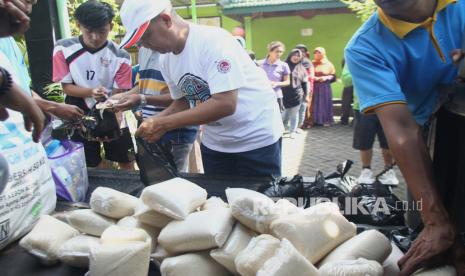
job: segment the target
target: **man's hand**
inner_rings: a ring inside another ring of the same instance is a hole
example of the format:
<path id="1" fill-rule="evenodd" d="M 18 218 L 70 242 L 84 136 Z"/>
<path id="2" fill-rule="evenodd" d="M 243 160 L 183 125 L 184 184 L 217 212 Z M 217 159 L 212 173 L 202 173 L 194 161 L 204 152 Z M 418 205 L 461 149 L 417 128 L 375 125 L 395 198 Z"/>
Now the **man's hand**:
<path id="1" fill-rule="evenodd" d="M 4 95 L 0 97 L 0 117 L 5 115 L 5 107 L 22 113 L 24 117 L 25 123 L 25 127 L 27 131 L 33 131 L 32 135 L 34 142 L 38 142 L 42 131 L 44 129 L 45 117 L 39 107 L 35 102 L 32 97 L 27 96 L 21 89 L 17 84 L 13 83 L 12 88 Z"/>
<path id="2" fill-rule="evenodd" d="M 69 121 L 76 121 L 80 119 L 84 116 L 84 111 L 79 108 L 79 107 L 72 105 L 65 104 L 59 103 L 52 109 L 49 112 L 55 116 L 61 119 Z"/>
<path id="3" fill-rule="evenodd" d="M 105 89 L 106 88 L 100 87 L 92 90 L 92 95 L 95 100 L 99 102 L 102 101 L 106 100 L 107 97 Z"/>
<path id="4" fill-rule="evenodd" d="M 450 53 L 451 59 L 452 57 L 453 62 L 457 64 L 458 63 L 465 57 L 465 51 L 461 49 L 455 49 Z"/>
<path id="5" fill-rule="evenodd" d="M 120 96 L 117 103 L 113 105 L 113 108 L 117 111 L 124 111 L 129 110 L 139 105 L 141 101 L 141 98 L 139 94 L 120 94 L 112 97 L 109 99 L 114 99 L 115 96 L 123 95 L 121 96 Z"/>
<path id="6" fill-rule="evenodd" d="M 136 133 L 136 136 L 138 136 L 150 143 L 153 143 L 161 139 L 161 138 L 168 130 L 165 126 L 164 122 L 163 124 L 164 117 L 159 117 L 155 116 L 147 119 L 142 123 Z"/>
<path id="7" fill-rule="evenodd" d="M 400 276 L 407 276 L 412 274 L 419 269 L 434 264 L 441 264 L 437 262 L 454 244 L 456 236 L 455 228 L 452 224 L 445 222 L 447 223 L 438 223 L 427 225 L 413 243 L 412 246 L 405 256 L 399 260 L 398 264 L 401 269 Z"/>
<path id="8" fill-rule="evenodd" d="M 4 37 L 9 36 L 16 34 L 21 34 L 27 31 L 29 27 L 30 23 L 30 19 L 27 14 L 31 13 L 32 5 L 36 3 L 36 0 L 28 1 L 24 0 L 20 0 L 10 1 L 0 0 L 0 37 Z"/>

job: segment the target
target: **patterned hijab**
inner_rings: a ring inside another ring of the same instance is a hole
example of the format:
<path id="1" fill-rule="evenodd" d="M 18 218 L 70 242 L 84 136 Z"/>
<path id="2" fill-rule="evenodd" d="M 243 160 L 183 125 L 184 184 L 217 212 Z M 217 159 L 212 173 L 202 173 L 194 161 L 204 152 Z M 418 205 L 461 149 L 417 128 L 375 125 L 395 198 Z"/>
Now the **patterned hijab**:
<path id="1" fill-rule="evenodd" d="M 319 61 L 314 60 L 312 61 L 313 63 L 315 68 L 315 72 L 319 72 L 324 74 L 325 75 L 334 75 L 336 72 L 334 65 L 329 61 L 326 55 L 326 50 L 322 47 L 318 47 L 314 49 L 314 53 L 315 52 L 317 51 L 321 53 L 322 57 L 323 58 Z"/>

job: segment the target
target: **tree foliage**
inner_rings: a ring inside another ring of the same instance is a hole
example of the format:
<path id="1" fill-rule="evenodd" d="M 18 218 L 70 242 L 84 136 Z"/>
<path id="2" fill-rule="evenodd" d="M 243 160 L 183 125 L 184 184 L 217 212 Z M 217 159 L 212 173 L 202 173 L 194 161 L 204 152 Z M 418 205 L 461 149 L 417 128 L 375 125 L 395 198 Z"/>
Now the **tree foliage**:
<path id="1" fill-rule="evenodd" d="M 374 0 L 362 0 L 364 1 L 358 0 L 340 0 L 344 3 L 348 5 L 349 9 L 350 9 L 357 14 L 357 18 L 358 17 L 364 22 L 373 14 L 377 7 L 373 1 Z"/>
<path id="2" fill-rule="evenodd" d="M 125 34 L 124 28 L 121 22 L 120 12 L 119 11 L 119 7 L 115 0 L 106 0 L 102 2 L 110 4 L 115 12 L 115 17 L 113 21 L 114 25 L 112 31 L 109 36 L 109 40 L 113 40 L 118 36 Z M 70 17 L 70 27 L 72 36 L 78 36 L 80 33 L 79 29 L 78 29 L 76 20 L 74 18 L 74 14 L 76 10 L 82 3 L 87 2 L 87 0 L 74 0 L 72 1 L 67 1 L 68 12 Z"/>

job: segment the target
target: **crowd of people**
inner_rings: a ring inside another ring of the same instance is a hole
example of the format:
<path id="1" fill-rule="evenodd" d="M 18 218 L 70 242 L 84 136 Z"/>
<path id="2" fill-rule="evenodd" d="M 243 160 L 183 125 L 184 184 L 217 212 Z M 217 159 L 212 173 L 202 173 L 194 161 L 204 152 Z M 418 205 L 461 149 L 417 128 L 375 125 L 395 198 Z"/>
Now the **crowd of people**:
<path id="1" fill-rule="evenodd" d="M 27 15 L 36 1 L 32 0 L 0 1 L 0 70 L 0 146 L 2 150 L 16 148 L 17 136 L 32 130 L 32 140 L 38 142 L 47 113 L 67 121 L 81 117 L 98 102 L 111 100 L 115 113 L 139 107 L 143 115 L 136 135 L 150 143 L 170 142 L 174 159 L 179 169 L 185 172 L 188 154 L 202 125 L 201 151 L 205 173 L 211 175 L 227 175 L 260 176 L 281 174 L 281 144 L 285 125 L 291 138 L 302 128 L 320 125 L 327 127 L 334 123 L 331 84 L 336 78 L 336 72 L 323 47 L 314 48 L 312 62 L 305 45 L 296 45 L 285 60 L 280 61 L 286 47 L 280 42 L 269 43 L 267 57 L 257 65 L 231 34 L 219 28 L 191 24 L 176 13 L 169 0 L 125 0 L 121 9 L 121 18 L 127 33 L 119 46 L 107 38 L 113 24 L 114 12 L 108 4 L 94 0 L 87 1 L 78 8 L 75 15 L 81 33 L 79 37 L 61 40 L 56 43 L 53 55 L 53 80 L 62 84 L 66 97 L 66 103 L 60 104 L 44 100 L 30 90 L 28 71 L 12 37 L 28 28 L 30 20 Z M 454 65 L 464 54 L 458 50 L 449 57 L 447 51 L 459 49 L 464 38 L 465 2 L 452 0 L 398 1 L 374 0 L 380 9 L 356 33 L 344 51 L 347 62 L 342 75 L 348 98 L 352 88 L 357 96 L 354 148 L 360 149 L 364 169 L 369 169 L 374 137 L 378 133 L 387 169 L 396 161 L 403 173 L 414 199 L 422 200 L 424 229 L 399 264 L 403 275 L 408 275 L 430 262 L 455 264 L 459 276 L 465 273 L 465 251 L 458 235 L 458 228 L 437 191 L 430 158 L 422 134 L 436 103 L 438 84 L 455 82 L 457 69 Z M 72 138 L 85 144 L 86 162 L 90 167 L 101 166 L 100 146 L 102 142 L 105 149 L 105 158 L 119 163 L 121 168 L 133 169 L 134 159 L 128 153 L 133 145 L 128 132 L 123 130 L 118 140 L 89 142 L 77 137 Z M 130 56 L 123 48 L 139 46 L 139 73 L 134 86 Z M 44 153 L 38 143 L 33 150 L 38 153 Z M 433 30 L 440 32 L 439 41 Z"/>

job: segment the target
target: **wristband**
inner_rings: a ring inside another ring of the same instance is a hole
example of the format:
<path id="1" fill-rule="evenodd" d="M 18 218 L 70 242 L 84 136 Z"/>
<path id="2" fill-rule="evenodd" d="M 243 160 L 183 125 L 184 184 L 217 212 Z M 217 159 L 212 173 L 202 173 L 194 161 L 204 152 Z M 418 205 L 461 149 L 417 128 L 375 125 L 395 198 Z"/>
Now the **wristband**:
<path id="1" fill-rule="evenodd" d="M 1 67 L 0 68 L 0 72 L 3 76 L 3 81 L 0 85 L 0 96 L 2 96 L 4 95 L 11 90 L 13 83 L 13 81 L 10 73 L 5 69 Z"/>

